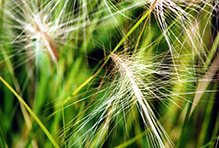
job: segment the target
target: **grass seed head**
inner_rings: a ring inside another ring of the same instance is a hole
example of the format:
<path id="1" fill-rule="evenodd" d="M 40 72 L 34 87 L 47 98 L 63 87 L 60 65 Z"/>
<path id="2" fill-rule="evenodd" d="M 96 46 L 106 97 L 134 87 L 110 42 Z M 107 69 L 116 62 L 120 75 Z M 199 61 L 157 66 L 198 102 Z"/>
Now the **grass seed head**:
<path id="1" fill-rule="evenodd" d="M 69 12 L 68 13 L 69 9 L 67 9 L 68 4 L 72 4 L 68 0 L 63 3 L 60 0 L 56 1 L 55 0 L 47 1 L 41 4 L 39 1 L 33 0 L 29 1 L 25 0 L 17 0 L 13 1 L 9 0 L 5 2 L 4 17 L 5 21 L 4 26 L 10 30 L 12 34 L 7 34 L 10 32 L 5 32 L 6 37 L 10 36 L 14 37 L 11 42 L 12 44 L 21 45 L 18 52 L 24 50 L 31 53 L 33 57 L 40 55 L 40 53 L 45 52 L 49 53 L 50 57 L 53 61 L 57 61 L 59 57 L 58 53 L 70 40 L 69 36 L 70 32 L 76 30 L 73 22 L 77 22 L 79 20 L 73 18 L 73 13 Z M 23 43 L 26 46 L 22 47 Z"/>

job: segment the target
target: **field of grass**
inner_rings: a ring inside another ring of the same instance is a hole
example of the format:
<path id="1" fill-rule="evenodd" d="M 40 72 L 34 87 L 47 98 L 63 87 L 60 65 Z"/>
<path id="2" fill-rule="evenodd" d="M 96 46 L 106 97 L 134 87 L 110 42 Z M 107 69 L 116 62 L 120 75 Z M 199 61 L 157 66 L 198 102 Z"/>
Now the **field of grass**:
<path id="1" fill-rule="evenodd" d="M 219 35 L 219 0 L 103 0 L 0 0 L 0 148 L 48 148 L 52 147 L 75 148 L 81 147 L 94 148 L 136 148 L 216 148 L 219 144 Z"/>

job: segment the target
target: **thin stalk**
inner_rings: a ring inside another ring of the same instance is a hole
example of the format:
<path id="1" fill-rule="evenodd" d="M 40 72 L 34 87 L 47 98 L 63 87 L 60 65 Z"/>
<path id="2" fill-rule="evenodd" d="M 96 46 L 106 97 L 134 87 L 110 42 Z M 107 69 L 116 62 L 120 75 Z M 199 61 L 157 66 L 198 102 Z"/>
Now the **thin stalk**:
<path id="1" fill-rule="evenodd" d="M 66 129 L 65 116 L 64 107 L 63 104 L 61 109 L 62 111 L 62 121 L 64 133 L 64 147 L 67 148 L 66 135 Z M 58 70 L 60 70 L 59 66 L 57 62 L 55 62 L 57 72 L 59 87 L 61 101 L 63 97 L 62 92 L 62 88 L 61 85 L 62 87 L 61 81 L 62 77 L 61 79 L 61 71 Z"/>
<path id="2" fill-rule="evenodd" d="M 219 68 L 219 56 L 217 55 L 213 61 L 213 59 L 215 55 L 219 45 L 219 32 L 218 32 L 213 44 L 210 50 L 210 52 L 205 63 L 205 67 L 204 71 L 208 70 L 198 85 L 195 96 L 193 100 L 193 104 L 192 108 L 190 112 L 190 118 L 197 104 L 200 100 L 208 86 L 210 82 L 213 78 Z"/>
<path id="3" fill-rule="evenodd" d="M 0 147 L 3 148 L 7 148 L 6 145 L 7 145 L 1 128 L 0 126 Z"/>
<path id="4" fill-rule="evenodd" d="M 215 55 L 217 49 L 219 45 L 219 32 L 218 32 L 213 44 L 211 50 L 210 48 L 210 52 L 207 59 L 205 63 L 205 72 L 207 69 L 211 63 Z"/>
<path id="5" fill-rule="evenodd" d="M 4 0 L 0 0 L 0 33 L 2 33 L 2 28 L 3 20 L 3 16 L 4 12 L 3 14 L 4 4 Z"/>
<path id="6" fill-rule="evenodd" d="M 146 19 L 147 15 L 148 17 L 149 15 L 150 14 L 152 10 L 150 8 L 140 19 L 130 30 L 122 39 L 121 41 L 120 39 L 120 41 L 111 53 L 115 53 L 118 49 L 123 43 L 126 39 L 127 37 L 131 35 L 134 30 L 140 25 L 140 22 L 141 24 L 143 20 Z M 110 57 L 108 57 L 107 60 L 108 61 Z"/>
<path id="7" fill-rule="evenodd" d="M 12 63 L 11 62 L 9 57 L 8 59 L 8 56 L 3 46 L 1 48 L 3 56 L 5 60 L 7 66 L 9 70 L 9 72 L 13 80 L 14 85 L 17 92 L 18 92 L 19 96 L 22 96 L 22 92 L 21 91 L 20 86 L 16 77 L 15 78 L 15 73 L 13 69 Z M 23 105 L 24 104 L 20 104 L 21 110 L 25 120 L 25 122 L 27 126 L 28 130 L 31 130 L 32 125 L 31 120 L 26 110 Z"/>
<path id="8" fill-rule="evenodd" d="M 151 132 L 151 129 L 149 128 L 139 134 L 132 138 L 117 146 L 114 148 L 123 148 L 128 146 L 136 141 L 144 136 L 150 132 Z"/>
<path id="9" fill-rule="evenodd" d="M 135 48 L 132 54 L 132 57 L 134 55 L 136 51 L 138 46 L 143 33 L 146 26 L 148 20 L 150 16 L 150 13 L 147 18 L 148 19 L 146 19 L 140 34 L 138 38 L 137 43 L 136 42 Z"/>
<path id="10" fill-rule="evenodd" d="M 128 37 L 129 36 L 130 36 L 135 29 L 140 25 L 140 22 L 141 24 L 143 20 L 146 19 L 147 15 L 148 17 L 149 15 L 150 14 L 152 10 L 150 8 L 140 19 L 130 30 L 120 41 L 111 53 L 111 54 L 115 53 L 118 49 Z M 71 97 L 75 95 L 86 85 L 99 73 L 108 61 L 110 58 L 110 56 L 108 56 L 102 65 L 95 74 L 90 77 L 75 90 L 62 104 L 63 105 L 67 103 L 71 98 Z"/>
<path id="11" fill-rule="evenodd" d="M 193 100 L 192 106 L 189 117 L 191 117 L 192 114 L 194 110 L 204 93 L 214 76 L 218 70 L 219 68 L 219 56 L 217 55 L 214 60 L 210 66 L 208 70 L 204 76 L 203 78 L 198 85 L 195 96 Z"/>
<path id="12" fill-rule="evenodd" d="M 18 92 L 19 96 L 23 97 L 22 96 L 22 92 L 20 86 L 16 77 L 15 78 L 15 73 L 11 62 L 10 59 L 10 57 L 9 59 L 7 53 L 4 48 L 5 47 L 1 47 L 3 56 L 5 60 L 7 66 L 9 70 L 9 72 L 13 80 L 14 86 L 15 86 L 15 90 Z M 29 116 L 27 111 L 22 103 L 20 103 L 20 106 L 22 113 L 23 116 L 27 127 L 28 133 L 30 132 L 32 126 L 32 122 Z M 35 147 L 34 144 L 35 142 L 36 144 L 36 139 L 33 139 L 32 141 L 33 147 Z"/>
<path id="13" fill-rule="evenodd" d="M 28 111 L 38 124 L 50 140 L 54 146 L 56 148 L 60 148 L 59 146 L 54 139 L 50 133 L 44 125 L 32 110 L 26 103 L 18 94 L 4 79 L 0 76 L 0 82 L 1 80 L 3 84 L 14 94 L 17 98 L 25 107 Z"/>
<path id="14" fill-rule="evenodd" d="M 65 120 L 64 107 L 62 105 L 62 115 L 63 119 L 61 120 L 63 120 L 63 124 L 64 134 L 64 144 L 65 148 L 67 148 L 66 137 L 66 131 Z"/>

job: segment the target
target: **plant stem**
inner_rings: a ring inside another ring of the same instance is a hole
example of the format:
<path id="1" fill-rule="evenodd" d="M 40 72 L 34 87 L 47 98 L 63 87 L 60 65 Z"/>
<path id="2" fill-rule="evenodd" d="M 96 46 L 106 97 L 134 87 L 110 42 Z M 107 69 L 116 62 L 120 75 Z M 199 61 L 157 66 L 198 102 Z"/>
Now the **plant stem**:
<path id="1" fill-rule="evenodd" d="M 32 110 L 26 103 L 18 94 L 4 79 L 0 76 L 0 79 L 7 88 L 14 94 L 17 98 L 25 107 L 28 111 L 38 124 L 50 140 L 54 146 L 55 148 L 59 148 L 59 146 L 54 139 L 47 129 L 44 125 Z"/>
<path id="2" fill-rule="evenodd" d="M 140 25 L 140 22 L 141 24 L 143 20 L 146 19 L 147 15 L 148 17 L 149 15 L 150 14 L 152 10 L 150 8 L 140 19 L 130 30 L 120 41 L 111 53 L 111 54 L 115 53 L 118 49 L 128 37 L 129 36 L 130 36 L 135 29 Z M 95 74 L 90 77 L 75 90 L 71 95 L 71 96 L 66 99 L 62 104 L 63 105 L 67 103 L 71 98 L 71 97 L 75 95 L 87 84 L 99 73 L 108 61 L 110 58 L 110 56 L 108 56 L 102 65 Z"/>

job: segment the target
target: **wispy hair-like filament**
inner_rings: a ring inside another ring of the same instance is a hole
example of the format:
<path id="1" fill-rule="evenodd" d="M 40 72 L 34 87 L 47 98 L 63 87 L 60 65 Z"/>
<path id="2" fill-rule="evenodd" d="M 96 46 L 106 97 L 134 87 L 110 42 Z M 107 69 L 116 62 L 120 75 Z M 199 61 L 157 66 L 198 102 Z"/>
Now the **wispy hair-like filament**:
<path id="1" fill-rule="evenodd" d="M 135 77 L 129 68 L 121 58 L 115 54 L 110 54 L 111 57 L 114 61 L 120 68 L 120 73 L 125 73 L 125 74 L 130 82 L 131 86 L 132 89 L 136 98 L 138 103 L 139 103 L 141 110 L 143 111 L 142 116 L 143 119 L 146 127 L 151 129 L 152 134 L 149 134 L 150 138 L 148 139 L 152 140 L 155 147 L 157 146 L 160 147 L 165 148 L 165 143 L 163 140 L 164 137 L 170 142 L 169 138 L 167 137 L 166 133 L 163 128 L 159 123 L 154 114 L 150 106 L 147 101 L 147 98 L 145 98 L 136 82 L 135 81 Z M 171 147 L 171 143 L 169 143 L 170 145 Z"/>

